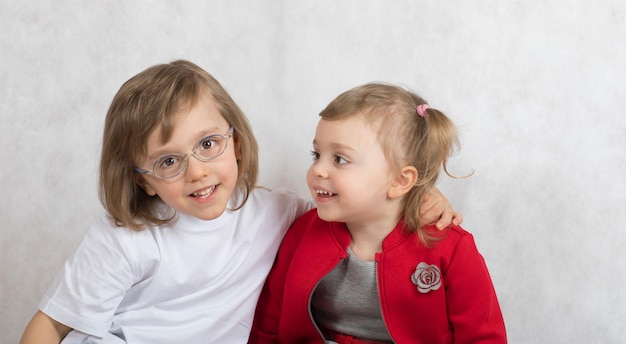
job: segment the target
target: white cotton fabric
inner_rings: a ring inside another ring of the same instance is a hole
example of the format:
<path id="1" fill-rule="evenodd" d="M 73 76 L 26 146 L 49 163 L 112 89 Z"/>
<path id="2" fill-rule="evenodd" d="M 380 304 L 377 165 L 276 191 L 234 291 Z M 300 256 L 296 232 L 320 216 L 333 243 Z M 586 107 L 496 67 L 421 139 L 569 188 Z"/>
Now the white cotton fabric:
<path id="1" fill-rule="evenodd" d="M 180 214 L 175 222 L 167 225 L 138 231 L 113 226 L 110 219 L 104 214 L 89 230 L 76 252 L 69 259 L 39 304 L 40 310 L 54 319 L 75 329 L 64 339 L 63 344 L 80 343 L 241 343 L 247 342 L 257 300 L 282 238 L 293 221 L 311 207 L 311 203 L 301 200 L 292 192 L 255 189 L 243 208 L 237 211 L 227 211 L 217 219 L 206 221 Z"/>

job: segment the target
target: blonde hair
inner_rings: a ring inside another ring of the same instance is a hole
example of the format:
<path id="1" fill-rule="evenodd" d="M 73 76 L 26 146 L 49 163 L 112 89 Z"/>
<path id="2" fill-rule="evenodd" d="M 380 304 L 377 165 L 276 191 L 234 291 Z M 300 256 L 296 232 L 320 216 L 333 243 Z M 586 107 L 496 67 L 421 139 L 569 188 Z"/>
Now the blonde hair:
<path id="1" fill-rule="evenodd" d="M 328 120 L 339 119 L 358 115 L 363 116 L 373 127 L 378 129 L 378 140 L 392 171 L 398 171 L 405 166 L 414 166 L 418 172 L 418 182 L 404 197 L 404 205 L 402 213 L 406 230 L 417 233 L 421 242 L 428 246 L 441 239 L 442 234 L 419 227 L 419 210 L 424 197 L 436 183 L 441 168 L 449 175 L 446 164 L 449 157 L 459 146 L 456 128 L 449 118 L 442 112 L 433 108 L 427 108 L 424 118 L 417 114 L 417 106 L 428 103 L 416 94 L 393 85 L 376 83 L 370 83 L 349 90 L 341 94 L 330 103 L 320 114 L 323 119 Z"/>
<path id="2" fill-rule="evenodd" d="M 165 216 L 155 206 L 160 202 L 159 197 L 150 197 L 136 182 L 135 164 L 144 160 L 147 154 L 147 141 L 150 134 L 157 129 L 161 129 L 161 140 L 165 143 L 170 139 L 174 128 L 175 115 L 184 108 L 194 106 L 200 97 L 207 92 L 215 103 L 222 116 L 234 129 L 234 140 L 239 158 L 238 163 L 239 173 L 232 199 L 236 205 L 234 210 L 241 208 L 247 200 L 250 192 L 255 186 L 258 174 L 258 146 L 249 122 L 245 115 L 217 80 L 201 68 L 191 62 L 180 60 L 165 64 L 155 65 L 139 73 L 123 84 L 113 99 L 106 116 L 100 166 L 99 195 L 102 204 L 118 226 L 124 226 L 137 230 L 153 225 L 160 225 L 170 221 L 176 216 L 173 212 Z"/>

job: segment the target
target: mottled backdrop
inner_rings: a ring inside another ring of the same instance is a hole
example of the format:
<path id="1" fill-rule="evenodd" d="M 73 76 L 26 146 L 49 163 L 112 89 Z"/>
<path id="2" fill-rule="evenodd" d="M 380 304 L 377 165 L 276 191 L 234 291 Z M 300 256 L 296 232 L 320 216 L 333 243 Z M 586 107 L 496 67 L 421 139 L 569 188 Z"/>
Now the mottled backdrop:
<path id="1" fill-rule="evenodd" d="M 192 60 L 216 76 L 249 116 L 261 146 L 261 184 L 272 187 L 285 186 L 308 198 L 304 178 L 318 112 L 339 92 L 368 81 L 396 82 L 422 94 L 432 105 L 447 112 L 460 128 L 463 147 L 451 164 L 453 172 L 460 175 L 475 170 L 473 177 L 459 181 L 444 177 L 439 185 L 465 217 L 464 227 L 473 232 L 489 266 L 500 299 L 511 343 L 623 343 L 623 326 L 626 322 L 626 231 L 626 115 L 626 2 L 617 0 L 473 1 L 370 1 L 358 0 L 336 1 L 74 1 L 60 0 L 19 1 L 0 0 L 0 315 L 0 343 L 16 343 L 44 291 L 67 256 L 73 251 L 98 210 L 97 168 L 104 115 L 115 92 L 125 80 L 148 66 L 181 58 Z"/>

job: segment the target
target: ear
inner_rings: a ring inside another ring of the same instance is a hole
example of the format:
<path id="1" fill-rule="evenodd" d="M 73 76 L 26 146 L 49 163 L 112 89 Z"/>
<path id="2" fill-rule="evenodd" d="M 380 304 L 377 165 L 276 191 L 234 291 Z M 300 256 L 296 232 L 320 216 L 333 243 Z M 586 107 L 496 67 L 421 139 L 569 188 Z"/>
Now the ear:
<path id="1" fill-rule="evenodd" d="M 134 173 L 134 179 L 135 183 L 139 186 L 150 196 L 155 196 L 156 192 L 151 186 L 144 176 L 138 173 Z"/>
<path id="2" fill-rule="evenodd" d="M 417 169 L 413 166 L 404 166 L 400 171 L 400 172 L 392 182 L 391 186 L 387 194 L 390 199 L 398 198 L 403 196 L 411 190 L 418 181 L 418 173 Z"/>

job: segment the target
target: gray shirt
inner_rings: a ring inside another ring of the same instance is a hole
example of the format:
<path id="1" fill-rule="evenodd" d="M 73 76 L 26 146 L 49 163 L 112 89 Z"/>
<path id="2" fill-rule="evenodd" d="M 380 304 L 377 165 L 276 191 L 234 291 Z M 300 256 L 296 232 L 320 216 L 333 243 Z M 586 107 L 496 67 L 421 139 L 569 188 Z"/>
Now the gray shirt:
<path id="1" fill-rule="evenodd" d="M 383 320 L 378 294 L 378 290 L 376 278 L 376 262 L 363 261 L 348 248 L 348 257 L 320 281 L 313 295 L 312 302 L 312 310 L 315 321 L 322 327 L 343 334 L 347 334 L 360 339 L 376 341 L 392 341 Z"/>

